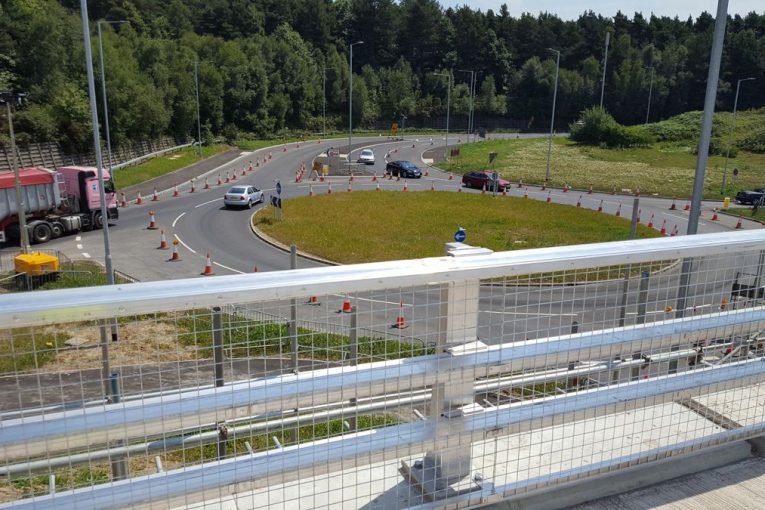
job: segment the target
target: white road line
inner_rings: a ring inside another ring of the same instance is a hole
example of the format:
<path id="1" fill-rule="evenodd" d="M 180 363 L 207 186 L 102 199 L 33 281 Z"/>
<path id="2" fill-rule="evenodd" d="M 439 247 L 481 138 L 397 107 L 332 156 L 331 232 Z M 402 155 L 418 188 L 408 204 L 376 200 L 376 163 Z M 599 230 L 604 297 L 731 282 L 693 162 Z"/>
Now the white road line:
<path id="1" fill-rule="evenodd" d="M 174 238 L 179 241 L 180 245 L 181 244 L 192 253 L 196 254 L 197 252 L 190 247 L 185 243 L 175 234 L 174 233 Z"/>
<path id="2" fill-rule="evenodd" d="M 197 205 L 193 208 L 198 208 L 212 203 L 220 201 L 220 198 L 218 198 L 211 200 Z M 184 212 L 183 214 L 185 214 Z M 173 226 L 175 226 L 174 224 Z"/>
<path id="3" fill-rule="evenodd" d="M 213 264 L 224 269 L 240 274 L 245 274 L 244 272 L 224 265 L 217 262 L 213 262 Z"/>
<path id="4" fill-rule="evenodd" d="M 82 255 L 85 258 L 91 258 L 90 254 L 89 253 L 83 252 Z"/>
<path id="5" fill-rule="evenodd" d="M 684 216 L 681 216 L 669 213 L 663 213 L 667 216 L 668 216 L 684 220 L 687 220 L 688 218 Z"/>
<path id="6" fill-rule="evenodd" d="M 76 248 L 79 250 L 82 250 L 83 249 L 83 245 L 81 244 L 76 244 Z"/>
<path id="7" fill-rule="evenodd" d="M 548 317 L 553 317 L 557 316 L 566 317 L 575 317 L 579 314 L 571 313 L 546 313 L 524 312 L 495 311 L 483 310 L 482 313 L 494 314 L 507 315 L 528 315 Z"/>
<path id="8" fill-rule="evenodd" d="M 81 241 L 82 237 L 78 235 L 77 237 L 76 235 L 75 241 L 79 241 L 77 242 Z"/>
<path id="9" fill-rule="evenodd" d="M 182 212 L 178 217 L 176 217 L 172 224 L 173 229 L 175 227 L 177 223 L 180 219 L 182 217 L 186 214 L 186 212 Z M 176 237 L 177 239 L 177 236 Z"/>

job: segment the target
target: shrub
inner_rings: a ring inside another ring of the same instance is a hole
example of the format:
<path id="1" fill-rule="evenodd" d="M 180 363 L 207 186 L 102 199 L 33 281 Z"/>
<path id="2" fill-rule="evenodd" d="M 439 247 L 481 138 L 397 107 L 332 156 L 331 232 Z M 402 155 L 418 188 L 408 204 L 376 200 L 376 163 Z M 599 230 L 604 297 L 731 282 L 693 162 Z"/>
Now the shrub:
<path id="1" fill-rule="evenodd" d="M 570 126 L 570 139 L 582 144 L 610 147 L 629 147 L 652 144 L 654 137 L 642 127 L 638 126 L 627 127 L 620 124 L 607 112 L 603 108 L 595 107 L 583 111 L 578 121 Z"/>

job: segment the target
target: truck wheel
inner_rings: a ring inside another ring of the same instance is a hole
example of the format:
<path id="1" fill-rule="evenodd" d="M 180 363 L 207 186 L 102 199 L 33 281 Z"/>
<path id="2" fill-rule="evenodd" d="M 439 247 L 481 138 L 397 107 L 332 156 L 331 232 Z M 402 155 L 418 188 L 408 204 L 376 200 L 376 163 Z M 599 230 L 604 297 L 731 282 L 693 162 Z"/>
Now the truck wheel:
<path id="1" fill-rule="evenodd" d="M 64 227 L 61 223 L 57 222 L 53 222 L 52 224 L 51 222 L 52 238 L 54 239 L 58 238 L 63 235 L 64 231 Z"/>
<path id="2" fill-rule="evenodd" d="M 34 244 L 39 244 L 44 243 L 48 241 L 52 238 L 52 229 L 50 224 L 46 222 L 42 222 L 35 225 L 32 231 L 32 236 Z"/>
<path id="3" fill-rule="evenodd" d="M 94 213 L 93 219 L 94 227 L 95 229 L 99 229 L 103 228 L 103 220 L 102 215 L 100 211 Z"/>

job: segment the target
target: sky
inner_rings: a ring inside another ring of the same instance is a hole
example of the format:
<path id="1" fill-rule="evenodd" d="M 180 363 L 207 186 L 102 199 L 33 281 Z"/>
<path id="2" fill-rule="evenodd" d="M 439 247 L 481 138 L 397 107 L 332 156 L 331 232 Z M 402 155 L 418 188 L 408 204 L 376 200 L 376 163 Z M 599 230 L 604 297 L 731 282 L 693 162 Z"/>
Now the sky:
<path id="1" fill-rule="evenodd" d="M 563 19 L 575 19 L 586 10 L 590 10 L 611 18 L 618 10 L 629 17 L 635 12 L 642 12 L 647 19 L 652 12 L 658 16 L 677 16 L 681 19 L 685 19 L 690 15 L 696 18 L 703 10 L 715 15 L 717 7 L 717 0 L 623 0 L 617 1 L 609 0 L 590 0 L 586 2 L 573 2 L 568 0 L 439 0 L 444 8 L 467 5 L 474 9 L 480 9 L 485 12 L 488 8 L 498 12 L 502 3 L 506 3 L 511 16 L 517 17 L 523 13 L 528 12 L 537 15 L 541 10 L 556 14 Z M 765 10 L 765 5 L 762 0 L 729 0 L 728 13 L 732 15 L 739 14 L 743 16 L 752 11 L 762 14 Z"/>

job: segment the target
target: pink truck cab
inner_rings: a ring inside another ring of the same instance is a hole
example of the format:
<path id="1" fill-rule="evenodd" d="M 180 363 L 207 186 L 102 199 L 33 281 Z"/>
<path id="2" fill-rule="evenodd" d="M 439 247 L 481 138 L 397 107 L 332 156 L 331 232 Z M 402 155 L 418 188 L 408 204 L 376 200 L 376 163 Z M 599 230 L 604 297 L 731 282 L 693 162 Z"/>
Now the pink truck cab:
<path id="1" fill-rule="evenodd" d="M 76 197 L 79 201 L 79 211 L 96 211 L 100 210 L 99 181 L 97 175 L 97 170 L 95 167 L 73 166 L 65 166 L 57 169 L 64 186 L 65 193 L 71 197 Z M 104 181 L 104 189 L 107 208 L 109 210 L 117 208 L 117 200 L 115 188 L 108 169 L 102 169 Z M 112 218 L 111 211 L 108 217 Z"/>

